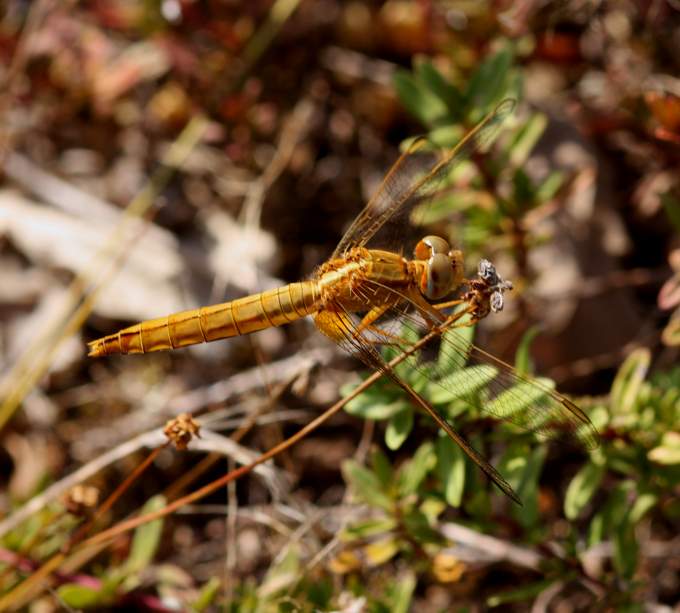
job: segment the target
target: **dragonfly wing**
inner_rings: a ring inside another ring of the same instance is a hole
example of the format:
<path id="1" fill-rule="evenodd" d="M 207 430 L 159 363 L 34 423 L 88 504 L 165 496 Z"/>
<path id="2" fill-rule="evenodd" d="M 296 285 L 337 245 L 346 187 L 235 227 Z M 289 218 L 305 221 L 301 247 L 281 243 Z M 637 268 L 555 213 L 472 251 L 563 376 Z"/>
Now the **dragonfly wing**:
<path id="1" fill-rule="evenodd" d="M 482 416 L 487 416 L 507 422 L 538 436 L 588 449 L 598 447 L 598 434 L 586 414 L 571 401 L 553 390 L 549 381 L 520 375 L 510 366 L 471 343 L 464 330 L 469 329 L 469 322 L 449 316 L 442 325 L 440 318 L 444 317 L 433 307 L 413 302 L 405 295 L 395 295 L 394 303 L 368 326 L 361 325 L 361 317 L 342 311 L 341 305 L 335 305 L 340 320 L 334 338 L 345 350 L 358 357 L 371 368 L 380 370 L 396 383 L 443 428 L 504 492 L 514 499 L 512 489 L 493 468 L 470 447 L 436 407 L 462 405 Z M 435 405 L 428 403 L 404 380 L 413 372 L 419 373 L 419 379 L 431 386 L 429 397 Z M 368 281 L 363 290 L 368 305 L 372 289 Z M 402 356 L 400 363 L 390 366 L 391 359 Z"/>
<path id="2" fill-rule="evenodd" d="M 421 138 L 415 141 L 400 157 L 394 164 L 373 196 L 342 238 L 332 257 L 340 257 L 351 248 L 365 246 L 384 225 L 389 220 L 396 218 L 406 223 L 408 216 L 415 206 L 432 198 L 439 188 L 443 179 L 462 161 L 470 157 L 474 151 L 487 145 L 494 139 L 502 122 L 515 108 L 515 100 L 505 99 L 483 119 L 453 148 L 438 155 L 426 149 L 426 140 Z"/>
<path id="3" fill-rule="evenodd" d="M 408 295 L 398 294 L 393 305 L 386 309 L 369 330 L 363 331 L 360 340 L 373 346 L 380 344 L 389 346 L 391 351 L 409 351 L 418 340 L 436 325 L 442 333 L 434 335 L 427 343 L 423 343 L 407 360 L 407 368 L 416 370 L 434 386 L 433 397 L 444 403 L 461 401 L 482 415 L 505 421 L 542 438 L 551 438 L 591 450 L 598 446 L 599 435 L 586 414 L 574 403 L 554 390 L 550 380 L 520 375 L 514 368 L 473 344 L 462 329 L 469 328 L 469 319 L 457 319 L 452 315 L 446 315 L 423 301 L 411 301 Z M 373 289 L 385 291 L 385 286 L 370 287 L 373 282 L 367 281 L 362 291 L 367 295 L 359 297 L 369 302 Z"/>
<path id="4" fill-rule="evenodd" d="M 409 342 L 401 342 L 394 334 L 396 330 L 393 317 L 388 318 L 385 328 L 372 327 L 360 330 L 361 326 L 359 318 L 352 314 L 343 310 L 340 305 L 335 304 L 336 310 L 321 311 L 316 317 L 316 322 L 319 328 L 341 346 L 347 352 L 360 359 L 370 368 L 381 372 L 402 388 L 415 404 L 430 415 L 433 419 L 462 450 L 508 497 L 521 506 L 521 501 L 510 485 L 494 467 L 470 445 L 464 437 L 429 403 L 412 388 L 398 373 L 402 364 L 409 364 L 417 360 L 418 348 Z M 406 352 L 397 351 L 394 360 L 386 361 L 378 349 L 381 344 L 387 344 L 396 348 L 401 346 Z M 403 305 L 400 307 L 391 307 L 392 315 L 398 315 L 400 319 L 411 305 Z M 413 352 L 412 356 L 407 355 L 409 351 Z"/>

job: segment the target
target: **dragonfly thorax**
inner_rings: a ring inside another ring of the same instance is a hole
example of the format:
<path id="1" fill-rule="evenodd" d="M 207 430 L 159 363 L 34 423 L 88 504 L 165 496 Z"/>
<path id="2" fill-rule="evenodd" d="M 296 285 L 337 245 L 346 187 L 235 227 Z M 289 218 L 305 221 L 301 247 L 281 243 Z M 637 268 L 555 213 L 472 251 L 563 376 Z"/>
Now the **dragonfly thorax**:
<path id="1" fill-rule="evenodd" d="M 422 262 L 419 284 L 419 288 L 424 297 L 431 301 L 441 299 L 455 290 L 463 280 L 463 255 L 461 251 L 452 249 L 446 240 L 436 236 L 427 236 L 419 241 L 414 250 L 415 261 Z"/>

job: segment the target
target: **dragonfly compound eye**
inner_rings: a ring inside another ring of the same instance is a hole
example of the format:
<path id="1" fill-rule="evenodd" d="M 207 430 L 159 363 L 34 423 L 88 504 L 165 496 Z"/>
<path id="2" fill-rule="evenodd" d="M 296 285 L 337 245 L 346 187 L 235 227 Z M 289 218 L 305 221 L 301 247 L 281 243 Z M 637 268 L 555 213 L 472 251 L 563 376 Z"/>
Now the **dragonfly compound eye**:
<path id="1" fill-rule="evenodd" d="M 421 260 L 428 260 L 435 254 L 448 254 L 450 247 L 447 241 L 440 237 L 431 235 L 425 237 L 419 241 L 415 248 L 414 253 L 416 259 Z"/>
<path id="2" fill-rule="evenodd" d="M 423 270 L 423 275 L 421 279 L 420 288 L 424 296 L 430 300 L 436 300 L 445 296 L 451 292 L 454 287 L 455 275 L 455 271 L 451 259 L 448 255 L 441 253 L 436 253 L 431 256 Z"/>

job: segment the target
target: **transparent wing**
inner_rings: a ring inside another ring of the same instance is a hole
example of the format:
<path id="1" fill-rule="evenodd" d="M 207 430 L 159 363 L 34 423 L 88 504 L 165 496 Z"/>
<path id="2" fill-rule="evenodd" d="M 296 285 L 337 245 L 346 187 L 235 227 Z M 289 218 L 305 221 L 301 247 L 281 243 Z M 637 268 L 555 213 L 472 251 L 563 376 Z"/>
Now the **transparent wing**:
<path id="1" fill-rule="evenodd" d="M 432 198 L 440 187 L 442 181 L 461 161 L 470 157 L 476 150 L 489 144 L 495 137 L 502 122 L 515 108 L 515 100 L 505 99 L 470 131 L 454 148 L 441 154 L 426 150 L 426 140 L 421 138 L 415 141 L 400 157 L 394 164 L 373 196 L 342 238 L 332 257 L 340 257 L 352 247 L 364 247 L 389 220 L 399 219 L 399 224 L 407 223 L 408 216 L 414 207 Z"/>
<path id="2" fill-rule="evenodd" d="M 380 371 L 403 389 L 420 408 L 430 415 L 433 419 L 462 450 L 508 497 L 521 506 L 521 501 L 510 485 L 494 467 L 470 445 L 464 437 L 429 403 L 412 388 L 398 373 L 403 363 L 407 365 L 416 358 L 408 352 L 419 352 L 418 344 L 414 343 L 405 352 L 401 352 L 389 363 L 385 361 L 378 349 L 379 345 L 385 343 L 392 344 L 392 336 L 390 332 L 371 329 L 359 332 L 357 317 L 347 312 L 341 310 L 336 312 L 330 311 L 322 312 L 316 316 L 317 325 L 346 351 L 364 362 L 369 368 Z M 322 323 L 324 316 L 329 314 L 333 317 L 332 332 L 328 334 L 328 322 Z M 421 341 L 426 344 L 428 339 Z"/>
<path id="3" fill-rule="evenodd" d="M 367 327 L 360 324 L 362 316 L 341 312 L 340 334 L 335 333 L 335 339 L 345 350 L 359 358 L 371 368 L 379 369 L 404 389 L 417 402 L 509 497 L 516 499 L 514 492 L 498 473 L 464 440 L 435 406 L 454 407 L 464 405 L 480 415 L 502 420 L 539 436 L 589 449 L 598 447 L 598 434 L 586 414 L 571 401 L 554 390 L 549 381 L 519 375 L 512 367 L 472 344 L 465 320 L 453 315 L 444 316 L 431 306 L 412 303 L 407 296 L 399 296 L 394 305 L 386 308 L 384 314 Z M 431 387 L 428 395 L 434 406 L 423 399 L 403 380 L 416 371 Z M 390 367 L 379 350 L 381 346 L 387 346 L 389 356 L 403 356 L 399 364 Z M 369 281 L 356 291 L 366 294 L 366 301 L 374 289 Z"/>

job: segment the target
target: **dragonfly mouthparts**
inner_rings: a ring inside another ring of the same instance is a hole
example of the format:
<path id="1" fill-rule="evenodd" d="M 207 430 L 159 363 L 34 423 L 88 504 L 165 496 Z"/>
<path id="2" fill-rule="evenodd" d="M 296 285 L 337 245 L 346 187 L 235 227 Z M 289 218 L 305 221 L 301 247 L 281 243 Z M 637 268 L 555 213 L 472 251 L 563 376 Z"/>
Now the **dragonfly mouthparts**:
<path id="1" fill-rule="evenodd" d="M 504 306 L 504 299 L 503 294 L 505 291 L 512 290 L 513 286 L 512 282 L 504 280 L 498 273 L 493 263 L 486 259 L 482 259 L 478 266 L 478 277 L 483 282 L 486 287 L 484 288 L 485 292 L 489 297 L 489 306 L 492 312 L 498 312 L 502 310 Z"/>
<path id="2" fill-rule="evenodd" d="M 478 266 L 477 278 L 469 282 L 470 291 L 465 294 L 463 299 L 467 301 L 472 308 L 472 314 L 475 319 L 480 319 L 486 316 L 490 312 L 498 312 L 502 310 L 504 306 L 504 292 L 513 289 L 513 284 L 509 281 L 504 280 L 498 273 L 494 265 L 488 260 L 482 259 Z"/>

